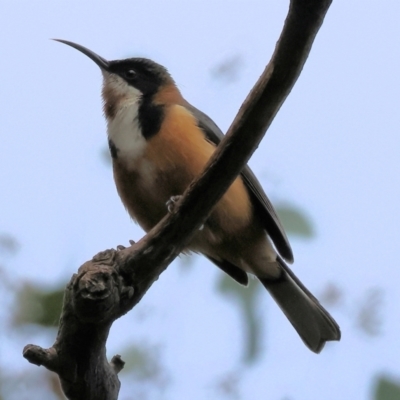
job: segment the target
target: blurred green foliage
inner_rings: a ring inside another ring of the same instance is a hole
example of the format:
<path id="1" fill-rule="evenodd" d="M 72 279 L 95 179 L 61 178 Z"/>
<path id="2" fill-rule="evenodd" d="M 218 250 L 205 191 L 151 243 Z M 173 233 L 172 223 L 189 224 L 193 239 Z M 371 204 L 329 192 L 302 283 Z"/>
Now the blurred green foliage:
<path id="1" fill-rule="evenodd" d="M 314 231 L 313 226 L 310 220 L 304 212 L 292 205 L 286 204 L 278 204 L 275 208 L 278 215 L 288 235 L 294 235 L 299 236 L 305 238 L 312 238 L 314 235 Z"/>
<path id="2" fill-rule="evenodd" d="M 160 398 L 161 394 L 164 393 L 167 387 L 170 383 L 170 378 L 168 369 L 162 362 L 161 347 L 158 345 L 150 344 L 144 341 L 134 342 L 122 350 L 123 358 L 125 365 L 120 374 L 124 374 L 124 381 L 130 383 L 130 390 L 131 398 L 145 399 L 152 398 Z"/>
<path id="3" fill-rule="evenodd" d="M 370 336 L 379 336 L 382 332 L 382 323 L 383 325 L 382 316 L 383 292 L 380 288 L 370 288 L 364 295 L 358 310 L 357 319 L 357 326 L 365 333 Z"/>
<path id="4" fill-rule="evenodd" d="M 248 287 L 242 286 L 225 274 L 222 274 L 218 284 L 218 289 L 221 294 L 231 298 L 237 302 L 239 311 L 242 317 L 242 325 L 246 335 L 242 359 L 244 363 L 251 363 L 255 362 L 262 352 L 260 351 L 261 345 L 262 318 L 258 318 L 259 310 L 257 306 L 257 298 L 260 292 L 261 286 L 257 280 L 250 278 Z"/>
<path id="5" fill-rule="evenodd" d="M 134 344 L 122 350 L 123 358 L 125 365 L 121 373 L 133 373 L 140 380 L 147 380 L 155 378 L 160 372 L 160 366 L 158 362 L 159 358 L 155 347 L 149 346 L 143 343 L 138 344 Z"/>
<path id="6" fill-rule="evenodd" d="M 1 233 L 0 236 L 0 254 L 5 255 L 5 254 L 12 255 L 16 254 L 18 251 L 20 247 L 20 245 L 16 238 L 10 235 L 5 233 Z"/>
<path id="7" fill-rule="evenodd" d="M 386 377 L 383 376 L 378 379 L 373 399 L 376 400 L 400 400 L 400 382 L 396 382 Z"/>
<path id="8" fill-rule="evenodd" d="M 14 325 L 33 324 L 37 324 L 46 327 L 54 327 L 58 326 L 62 305 L 65 287 L 57 287 L 51 289 L 29 283 L 26 283 L 18 290 L 17 295 L 16 309 L 14 313 Z"/>
<path id="9" fill-rule="evenodd" d="M 215 65 L 210 71 L 211 77 L 216 81 L 222 84 L 231 84 L 239 80 L 245 63 L 243 58 L 239 53 L 230 57 L 226 58 Z"/>

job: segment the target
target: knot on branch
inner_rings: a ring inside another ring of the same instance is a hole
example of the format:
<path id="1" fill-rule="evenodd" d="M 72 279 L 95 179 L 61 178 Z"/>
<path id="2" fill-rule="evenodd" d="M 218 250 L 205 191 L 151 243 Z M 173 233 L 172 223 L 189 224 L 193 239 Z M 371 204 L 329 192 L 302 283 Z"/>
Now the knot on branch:
<path id="1" fill-rule="evenodd" d="M 71 305 L 75 311 L 75 314 L 81 322 L 88 323 L 100 323 L 114 320 L 126 312 L 126 307 L 134 293 L 133 287 L 127 284 L 125 280 L 117 272 L 116 265 L 116 259 L 117 251 L 112 249 L 97 254 L 92 260 L 87 262 L 80 267 L 76 276 L 75 274 L 67 288 L 71 291 L 70 296 L 72 301 Z"/>

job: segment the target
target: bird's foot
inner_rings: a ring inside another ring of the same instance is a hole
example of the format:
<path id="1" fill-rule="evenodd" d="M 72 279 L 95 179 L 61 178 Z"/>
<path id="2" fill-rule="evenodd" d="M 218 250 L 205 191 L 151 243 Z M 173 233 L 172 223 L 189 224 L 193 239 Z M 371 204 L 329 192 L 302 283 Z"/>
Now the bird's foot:
<path id="1" fill-rule="evenodd" d="M 118 252 L 119 251 L 126 249 L 126 247 L 122 245 L 118 245 L 116 248 Z M 131 240 L 129 240 L 129 242 L 131 246 L 135 244 L 135 241 Z"/>
<path id="2" fill-rule="evenodd" d="M 180 201 L 182 197 L 181 195 L 177 195 L 175 196 L 171 196 L 169 200 L 166 203 L 167 208 L 169 213 L 172 213 L 176 208 L 179 201 Z"/>
<path id="3" fill-rule="evenodd" d="M 171 196 L 169 200 L 166 203 L 167 208 L 169 213 L 171 213 L 175 210 L 178 205 L 178 204 L 182 197 L 182 195 L 178 195 L 174 196 Z M 200 231 L 204 229 L 204 224 L 202 224 L 199 228 Z"/>

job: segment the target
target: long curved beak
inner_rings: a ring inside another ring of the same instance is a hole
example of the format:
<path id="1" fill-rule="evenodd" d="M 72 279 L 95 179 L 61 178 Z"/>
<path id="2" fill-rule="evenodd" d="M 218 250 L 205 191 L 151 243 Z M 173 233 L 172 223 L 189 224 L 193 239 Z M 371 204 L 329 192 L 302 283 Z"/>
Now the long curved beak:
<path id="1" fill-rule="evenodd" d="M 102 70 L 107 71 L 109 70 L 109 62 L 100 56 L 88 49 L 83 46 L 80 45 L 69 41 L 58 39 L 52 39 L 54 40 L 63 43 L 72 47 L 76 49 L 81 52 L 87 56 L 99 66 Z"/>

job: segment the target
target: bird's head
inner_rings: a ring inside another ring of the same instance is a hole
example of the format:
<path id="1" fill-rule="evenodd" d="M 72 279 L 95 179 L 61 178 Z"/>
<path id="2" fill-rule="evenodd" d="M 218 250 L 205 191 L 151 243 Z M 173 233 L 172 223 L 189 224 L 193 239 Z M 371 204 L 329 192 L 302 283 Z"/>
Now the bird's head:
<path id="1" fill-rule="evenodd" d="M 143 58 L 133 58 L 118 60 L 108 61 L 85 47 L 69 41 L 55 39 L 55 40 L 68 45 L 78 50 L 87 56 L 99 66 L 103 75 L 103 87 L 102 94 L 104 102 L 104 111 L 107 119 L 113 118 L 118 110 L 126 105 L 140 101 L 143 97 L 156 102 L 160 99 L 160 93 L 164 91 L 168 98 L 168 93 L 176 96 L 179 93 L 171 76 L 165 67 L 149 59 Z"/>

